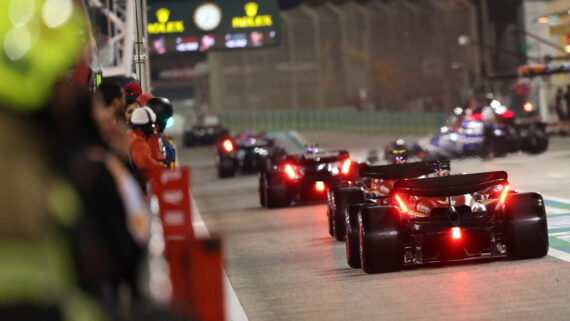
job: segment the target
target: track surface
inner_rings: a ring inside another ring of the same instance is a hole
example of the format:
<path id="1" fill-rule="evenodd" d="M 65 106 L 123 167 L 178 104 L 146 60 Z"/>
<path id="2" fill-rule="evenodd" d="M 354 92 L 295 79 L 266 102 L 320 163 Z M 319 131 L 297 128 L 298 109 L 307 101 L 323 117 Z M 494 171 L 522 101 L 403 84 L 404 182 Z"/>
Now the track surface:
<path id="1" fill-rule="evenodd" d="M 257 192 L 258 176 L 240 176 L 230 179 L 217 179 L 214 163 L 214 150 L 209 147 L 180 150 L 180 164 L 192 166 L 192 186 L 197 205 L 207 227 L 211 232 L 223 234 L 226 260 L 226 272 L 249 320 L 570 320 L 570 263 L 551 256 L 539 259 L 522 261 L 497 260 L 421 267 L 388 274 L 366 275 L 360 270 L 349 268 L 346 262 L 345 245 L 328 236 L 325 205 L 297 206 L 283 209 L 269 210 L 260 207 Z M 509 173 L 511 185 L 516 189 L 537 191 L 549 196 L 570 199 L 570 139 L 554 138 L 547 153 L 537 156 L 519 154 L 491 161 L 472 159 L 451 162 L 454 173 L 496 170 L 505 170 Z M 294 149 L 303 137 L 308 141 L 319 141 L 322 147 L 348 148 L 357 158 L 365 155 L 369 146 L 380 150 L 390 137 L 320 133 L 305 133 L 300 137 L 279 133 L 288 149 Z M 560 258 L 570 251 L 570 204 L 558 199 L 547 198 L 551 246 Z"/>

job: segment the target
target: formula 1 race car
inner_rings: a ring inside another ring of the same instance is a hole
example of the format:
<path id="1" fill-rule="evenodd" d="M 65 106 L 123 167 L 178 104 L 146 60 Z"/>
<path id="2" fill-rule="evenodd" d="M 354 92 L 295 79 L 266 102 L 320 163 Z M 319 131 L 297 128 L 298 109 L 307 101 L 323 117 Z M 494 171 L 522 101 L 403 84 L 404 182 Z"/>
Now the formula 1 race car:
<path id="1" fill-rule="evenodd" d="M 483 121 L 481 113 L 461 114 L 452 117 L 451 123 L 441 128 L 438 134 L 421 139 L 408 147 L 409 153 L 417 156 L 421 159 L 454 158 L 477 156 L 488 158 L 521 151 L 531 154 L 538 154 L 543 152 L 547 149 L 549 141 L 546 132 L 546 124 L 533 117 L 527 117 L 516 119 L 511 111 L 506 110 L 501 113 L 495 114 L 496 123 L 486 125 Z"/>
<path id="2" fill-rule="evenodd" d="M 196 125 L 189 130 L 184 132 L 183 137 L 183 143 L 185 147 L 195 146 L 202 145 L 212 145 L 228 137 L 229 137 L 229 131 L 219 125 Z"/>
<path id="3" fill-rule="evenodd" d="M 325 201 L 327 197 L 326 190 L 346 180 L 352 180 L 355 173 L 349 156 L 349 152 L 345 150 L 324 151 L 309 147 L 307 153 L 287 155 L 279 158 L 274 158 L 267 162 L 267 166 L 261 173 L 259 183 L 260 204 L 265 207 L 272 208 L 287 206 L 292 203 Z"/>
<path id="4" fill-rule="evenodd" d="M 217 150 L 216 164 L 219 178 L 232 177 L 239 170 L 244 173 L 255 173 L 265 168 L 267 159 L 271 157 L 278 157 L 286 154 L 283 148 L 276 145 L 274 140 L 266 137 L 263 133 L 255 136 L 247 133 L 238 135 L 234 138 L 226 138 L 218 143 Z"/>
<path id="5" fill-rule="evenodd" d="M 509 188 L 507 172 L 502 171 L 404 180 L 395 182 L 389 197 L 383 197 L 376 200 L 370 199 L 356 208 L 356 224 L 350 223 L 358 232 L 358 255 L 354 254 L 352 244 L 347 244 L 350 266 L 355 267 L 362 267 L 366 273 L 372 273 L 397 271 L 407 266 L 433 262 L 450 261 L 491 257 L 506 257 L 510 259 L 524 259 L 544 257 L 547 253 L 549 245 L 544 201 L 539 193 L 519 193 Z M 359 256 L 359 262 L 351 260 Z"/>
<path id="6" fill-rule="evenodd" d="M 346 181 L 328 190 L 328 205 L 327 216 L 328 220 L 329 234 L 339 241 L 344 241 L 349 234 L 353 236 L 354 226 L 347 223 L 350 219 L 349 214 L 352 213 L 352 223 L 356 222 L 354 217 L 355 211 L 359 208 L 352 206 L 359 204 L 368 202 L 370 199 L 375 201 L 381 198 L 389 196 L 393 188 L 393 185 L 397 180 L 411 178 L 417 178 L 421 176 L 438 175 L 448 175 L 450 168 L 450 162 L 447 160 L 439 160 L 435 161 L 424 161 L 401 164 L 377 165 L 358 164 L 359 168 L 359 174 L 357 179 L 353 181 Z"/>

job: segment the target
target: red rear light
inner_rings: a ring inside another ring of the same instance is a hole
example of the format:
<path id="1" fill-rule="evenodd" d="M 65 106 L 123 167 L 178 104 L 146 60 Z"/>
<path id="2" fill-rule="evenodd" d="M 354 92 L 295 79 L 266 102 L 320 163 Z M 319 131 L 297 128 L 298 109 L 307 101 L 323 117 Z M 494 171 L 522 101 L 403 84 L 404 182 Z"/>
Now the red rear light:
<path id="1" fill-rule="evenodd" d="M 402 212 L 408 212 L 408 210 L 404 203 L 399 196 L 400 195 L 395 195 L 395 198 L 399 205 Z"/>
<path id="2" fill-rule="evenodd" d="M 315 189 L 318 191 L 323 191 L 325 190 L 325 186 L 324 182 L 320 181 L 317 181 L 315 184 Z"/>
<path id="3" fill-rule="evenodd" d="M 294 169 L 293 169 L 292 165 L 288 164 L 286 164 L 285 167 L 285 171 L 287 175 L 290 179 L 294 179 L 296 178 L 296 174 Z"/>
<path id="4" fill-rule="evenodd" d="M 224 139 L 223 145 L 224 149 L 228 152 L 231 152 L 233 149 L 233 145 L 231 141 L 232 140 L 227 139 L 225 141 Z"/>
<path id="5" fill-rule="evenodd" d="M 350 159 L 346 159 L 342 165 L 341 170 L 341 172 L 345 175 L 349 173 L 351 163 Z"/>
<path id="6" fill-rule="evenodd" d="M 532 103 L 530 102 L 526 102 L 523 106 L 523 108 L 525 112 L 529 112 L 533 111 L 534 107 Z"/>
<path id="7" fill-rule="evenodd" d="M 452 227 L 452 239 L 460 239 L 461 237 L 461 231 L 459 227 Z"/>
<path id="8" fill-rule="evenodd" d="M 478 121 L 482 121 L 483 119 L 483 117 L 481 113 L 476 113 L 478 114 L 472 114 L 469 116 L 469 120 Z"/>
<path id="9" fill-rule="evenodd" d="M 510 188 L 509 185 L 505 185 L 501 194 L 499 202 L 500 204 L 504 203 L 505 200 L 509 189 Z"/>
<path id="10" fill-rule="evenodd" d="M 512 111 L 508 110 L 509 111 L 505 111 L 502 115 L 503 118 L 508 119 L 512 118 L 514 117 L 514 113 Z"/>

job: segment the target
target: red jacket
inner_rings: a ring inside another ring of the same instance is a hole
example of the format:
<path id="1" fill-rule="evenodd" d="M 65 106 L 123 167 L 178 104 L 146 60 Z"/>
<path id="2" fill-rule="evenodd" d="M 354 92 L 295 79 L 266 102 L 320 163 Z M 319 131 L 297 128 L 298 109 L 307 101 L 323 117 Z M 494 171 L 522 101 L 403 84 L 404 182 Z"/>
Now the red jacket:
<path id="1" fill-rule="evenodd" d="M 132 160 L 136 167 L 141 173 L 147 181 L 151 178 L 151 174 L 153 170 L 165 169 L 165 165 L 159 161 L 163 158 L 158 147 L 158 137 L 155 135 L 148 137 L 141 131 L 137 130 L 132 130 L 129 134 L 129 150 Z"/>

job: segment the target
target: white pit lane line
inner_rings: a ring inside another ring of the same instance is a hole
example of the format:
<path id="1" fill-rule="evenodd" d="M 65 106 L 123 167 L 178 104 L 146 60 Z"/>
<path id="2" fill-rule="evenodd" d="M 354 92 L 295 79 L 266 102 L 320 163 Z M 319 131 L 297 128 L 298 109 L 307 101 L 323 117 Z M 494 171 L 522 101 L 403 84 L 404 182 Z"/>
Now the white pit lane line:
<path id="1" fill-rule="evenodd" d="M 223 270 L 224 290 L 224 306 L 225 320 L 232 321 L 247 321 L 249 320 L 230 282 L 225 269 Z M 192 207 L 192 223 L 195 235 L 199 237 L 204 237 L 209 236 L 209 232 L 200 214 L 193 195 L 190 190 L 190 192 Z"/>

